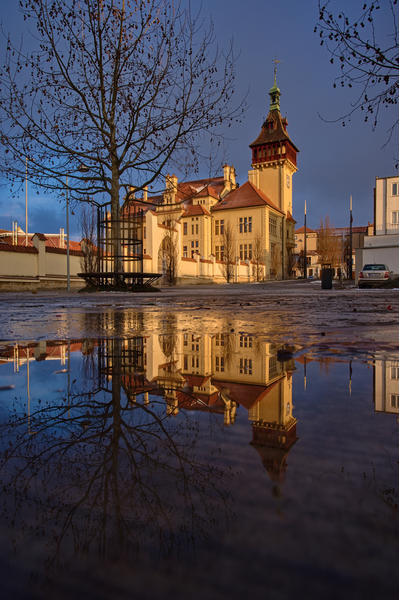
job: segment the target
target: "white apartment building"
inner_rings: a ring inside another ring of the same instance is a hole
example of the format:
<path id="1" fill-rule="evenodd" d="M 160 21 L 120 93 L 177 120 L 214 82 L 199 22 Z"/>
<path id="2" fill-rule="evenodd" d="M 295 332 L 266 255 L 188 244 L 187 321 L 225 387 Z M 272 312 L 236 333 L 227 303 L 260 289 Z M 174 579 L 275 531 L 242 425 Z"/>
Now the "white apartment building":
<path id="1" fill-rule="evenodd" d="M 369 235 L 364 238 L 364 248 L 356 248 L 356 281 L 359 271 L 363 268 L 363 264 L 376 262 L 386 264 L 391 271 L 393 271 L 393 276 L 399 276 L 399 175 L 383 178 L 376 177 L 376 181 L 374 193 L 374 235 Z"/>

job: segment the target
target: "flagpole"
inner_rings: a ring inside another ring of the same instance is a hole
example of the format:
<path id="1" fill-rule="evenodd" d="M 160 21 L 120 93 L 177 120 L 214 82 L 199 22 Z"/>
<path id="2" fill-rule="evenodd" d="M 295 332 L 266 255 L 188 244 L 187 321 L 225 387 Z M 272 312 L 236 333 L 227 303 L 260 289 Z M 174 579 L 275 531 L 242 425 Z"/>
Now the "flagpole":
<path id="1" fill-rule="evenodd" d="M 353 269 L 352 260 L 352 224 L 353 220 L 352 213 L 352 194 L 350 197 L 350 240 L 349 261 L 349 271 L 348 276 L 349 274 L 349 280 L 352 281 L 352 273 Z"/>
<path id="2" fill-rule="evenodd" d="M 304 279 L 307 279 L 307 238 L 306 219 L 306 201 L 305 199 L 304 218 L 304 226 L 305 230 L 304 237 Z"/>

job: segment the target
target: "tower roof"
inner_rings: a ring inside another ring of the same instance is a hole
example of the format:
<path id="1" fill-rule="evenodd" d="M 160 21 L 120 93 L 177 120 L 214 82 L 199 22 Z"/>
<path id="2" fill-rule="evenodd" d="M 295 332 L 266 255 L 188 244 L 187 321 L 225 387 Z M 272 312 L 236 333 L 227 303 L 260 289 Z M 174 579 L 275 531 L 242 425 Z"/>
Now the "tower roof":
<path id="1" fill-rule="evenodd" d="M 269 92 L 270 98 L 270 109 L 267 117 L 262 126 L 262 130 L 254 142 L 248 147 L 252 148 L 256 146 L 283 141 L 288 141 L 295 150 L 297 152 L 299 152 L 298 148 L 294 145 L 287 132 L 288 122 L 286 118 L 281 116 L 279 99 L 281 94 L 280 90 L 277 86 L 276 79 L 276 71 L 274 77 L 274 83 Z"/>

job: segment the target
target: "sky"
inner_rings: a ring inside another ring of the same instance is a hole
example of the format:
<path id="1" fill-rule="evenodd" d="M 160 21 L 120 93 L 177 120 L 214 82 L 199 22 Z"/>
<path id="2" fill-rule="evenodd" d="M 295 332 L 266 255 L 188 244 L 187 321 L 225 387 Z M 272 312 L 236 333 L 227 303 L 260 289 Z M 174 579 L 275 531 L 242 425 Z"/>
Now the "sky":
<path id="1" fill-rule="evenodd" d="M 253 0 L 249 3 L 239 0 L 202 0 L 202 14 L 205 19 L 213 18 L 217 43 L 222 48 L 227 46 L 233 37 L 235 50 L 239 57 L 236 70 L 236 96 L 247 94 L 248 107 L 244 119 L 229 130 L 232 139 L 227 143 L 225 160 L 236 168 L 238 182 L 242 184 L 247 180 L 251 159 L 251 152 L 248 146 L 257 138 L 269 109 L 270 99 L 268 93 L 274 81 L 274 57 L 281 61 L 277 66 L 277 84 L 281 91 L 280 106 L 281 114 L 289 120 L 288 132 L 293 142 L 300 150 L 297 160 L 298 171 L 293 178 L 293 213 L 298 228 L 303 225 L 305 200 L 307 205 L 307 226 L 317 228 L 321 219 L 327 215 L 336 227 L 349 226 L 349 198 L 353 196 L 353 226 L 363 226 L 373 221 L 373 190 L 376 178 L 396 175 L 394 156 L 399 157 L 398 143 L 394 139 L 384 148 L 396 107 L 382 111 L 376 131 L 372 131 L 371 124 L 364 122 L 364 113 L 356 113 L 344 127 L 340 122 L 331 122 L 346 114 L 360 90 L 333 88 L 334 78 L 340 75 L 339 65 L 330 63 L 330 55 L 314 32 L 318 19 L 318 0 Z M 59 197 L 46 195 L 28 190 L 29 232 L 57 233 L 61 227 L 65 227 L 65 201 Z M 7 187 L 0 188 L 0 228 L 10 229 L 12 219 L 25 229 L 25 195 L 22 191 L 19 199 L 13 200 Z M 3 30 L 19 36 L 24 25 L 17 15 L 17 2 L 0 1 Z M 351 0 L 350 4 L 341 0 L 331 0 L 329 8 L 338 10 L 344 6 L 349 15 L 358 16 L 365 0 Z M 78 213 L 70 217 L 71 239 L 79 239 Z M 380 29 L 387 29 L 392 25 L 388 20 L 379 24 Z M 0 41 L 0 48 L 3 55 L 4 42 Z M 198 8 L 200 2 L 194 1 L 192 5 Z"/>

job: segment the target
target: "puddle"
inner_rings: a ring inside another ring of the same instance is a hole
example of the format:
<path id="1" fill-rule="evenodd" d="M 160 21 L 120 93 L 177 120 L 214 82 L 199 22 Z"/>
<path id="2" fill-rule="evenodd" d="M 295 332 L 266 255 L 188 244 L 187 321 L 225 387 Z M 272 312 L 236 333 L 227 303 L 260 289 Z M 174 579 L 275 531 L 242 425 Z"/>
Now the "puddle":
<path id="1" fill-rule="evenodd" d="M 330 346 L 325 340 L 308 347 L 274 343 L 248 332 L 232 331 L 228 320 L 208 332 L 202 323 L 181 331 L 174 315 L 164 315 L 158 334 L 147 320 L 136 317 L 124 323 L 124 335 L 0 345 L 1 510 L 0 517 L 2 587 L 12 598 L 240 598 L 252 593 L 269 598 L 392 598 L 396 597 L 398 543 L 399 464 L 399 353 L 375 353 L 366 345 L 354 352 L 349 345 Z M 100 328 L 114 334 L 114 323 L 105 319 Z"/>

